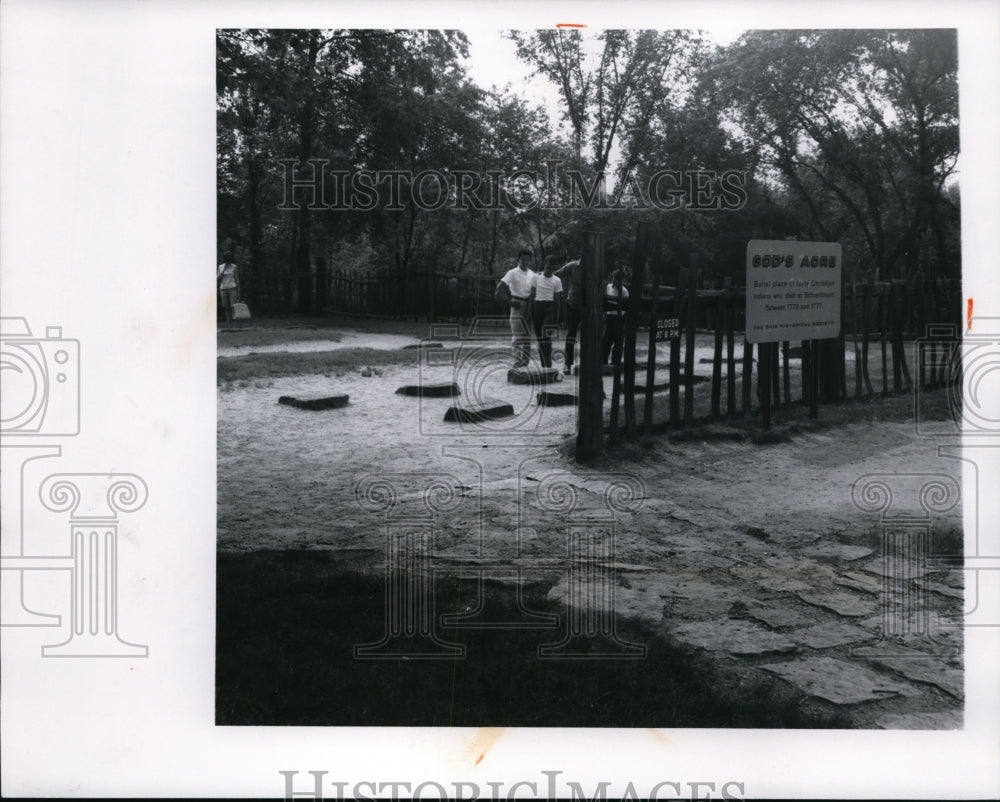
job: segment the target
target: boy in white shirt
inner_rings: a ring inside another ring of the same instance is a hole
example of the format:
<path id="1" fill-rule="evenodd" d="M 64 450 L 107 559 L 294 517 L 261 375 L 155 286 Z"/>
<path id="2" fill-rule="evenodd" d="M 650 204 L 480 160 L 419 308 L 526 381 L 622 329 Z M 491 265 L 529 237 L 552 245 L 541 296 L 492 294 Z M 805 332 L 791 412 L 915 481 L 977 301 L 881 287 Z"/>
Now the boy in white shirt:
<path id="1" fill-rule="evenodd" d="M 602 364 L 611 364 L 615 364 L 620 361 L 623 349 L 621 340 L 622 328 L 625 318 L 624 303 L 629 297 L 629 290 L 623 285 L 624 273 L 620 268 L 613 271 L 605 288 L 605 327 L 602 345 Z"/>
<path id="2" fill-rule="evenodd" d="M 553 275 L 558 260 L 556 256 L 550 254 L 546 260 L 543 274 L 534 274 L 532 286 L 533 287 L 532 318 L 535 336 L 538 343 L 539 355 L 543 368 L 551 368 L 551 356 L 552 346 L 548 331 L 555 326 L 556 310 L 556 302 L 562 292 L 562 283 L 559 277 Z"/>
<path id="3" fill-rule="evenodd" d="M 514 368 L 527 366 L 530 360 L 531 346 L 530 307 L 533 290 L 532 280 L 536 275 L 529 267 L 531 252 L 525 248 L 519 251 L 516 266 L 508 271 L 496 286 L 495 293 L 499 301 L 510 304 L 510 315 L 509 319 L 512 335 L 512 347 L 515 361 Z"/>

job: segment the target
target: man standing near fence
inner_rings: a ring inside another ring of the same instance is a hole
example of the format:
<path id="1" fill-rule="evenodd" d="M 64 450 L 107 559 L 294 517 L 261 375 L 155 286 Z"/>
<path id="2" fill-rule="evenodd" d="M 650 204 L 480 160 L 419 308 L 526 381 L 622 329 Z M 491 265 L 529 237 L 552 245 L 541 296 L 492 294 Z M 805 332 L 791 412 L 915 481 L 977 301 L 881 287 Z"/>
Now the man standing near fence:
<path id="1" fill-rule="evenodd" d="M 531 347 L 531 337 L 530 312 L 533 289 L 533 282 L 536 275 L 530 268 L 531 252 L 523 248 L 518 254 L 517 264 L 505 274 L 496 287 L 496 296 L 501 302 L 510 304 L 510 322 L 515 368 L 526 367 L 530 361 Z"/>
<path id="2" fill-rule="evenodd" d="M 624 271 L 619 267 L 610 275 L 609 280 L 605 287 L 605 326 L 602 344 L 602 364 L 616 364 L 620 362 L 623 348 L 622 341 L 622 335 L 624 323 L 624 307 L 623 302 L 629 298 L 629 291 L 624 285 Z"/>
<path id="3" fill-rule="evenodd" d="M 572 373 L 575 354 L 575 341 L 579 328 L 581 316 L 583 287 L 580 260 L 575 260 L 569 262 L 553 274 L 560 279 L 566 291 L 566 317 L 567 331 L 565 343 L 564 375 L 568 375 Z"/>
<path id="4" fill-rule="evenodd" d="M 560 279 L 553 274 L 558 259 L 555 255 L 549 255 L 546 259 L 543 274 L 535 274 L 533 282 L 532 322 L 542 368 L 548 368 L 552 366 L 551 354 L 552 348 L 550 334 L 556 323 L 556 303 L 562 291 L 562 284 Z"/>

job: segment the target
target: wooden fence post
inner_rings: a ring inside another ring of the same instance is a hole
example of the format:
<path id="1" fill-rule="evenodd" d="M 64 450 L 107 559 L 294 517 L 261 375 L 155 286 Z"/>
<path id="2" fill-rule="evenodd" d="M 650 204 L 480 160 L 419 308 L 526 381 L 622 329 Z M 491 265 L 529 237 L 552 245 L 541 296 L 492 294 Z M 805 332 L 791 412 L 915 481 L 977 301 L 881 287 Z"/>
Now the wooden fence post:
<path id="1" fill-rule="evenodd" d="M 837 361 L 839 382 L 837 402 L 846 401 L 848 397 L 847 384 L 846 345 L 846 339 L 842 324 L 840 333 L 836 339 L 838 350 Z"/>
<path id="2" fill-rule="evenodd" d="M 902 292 L 899 309 L 898 342 L 904 386 L 906 390 L 912 389 L 912 381 L 906 357 L 904 338 L 906 327 L 910 319 L 911 307 L 914 297 L 912 286 L 912 278 L 904 281 L 901 286 Z"/>
<path id="3" fill-rule="evenodd" d="M 888 365 L 887 342 L 887 334 L 889 317 L 888 310 L 891 299 L 891 284 L 880 286 L 879 298 L 880 332 L 880 337 L 882 364 L 882 390 L 883 394 L 888 393 Z"/>
<path id="4" fill-rule="evenodd" d="M 790 359 L 789 348 L 790 350 L 790 341 L 783 341 L 781 344 L 783 377 L 784 403 L 787 407 L 791 405 Z"/>
<path id="5" fill-rule="evenodd" d="M 890 285 L 890 292 L 888 297 L 891 302 L 889 306 L 890 339 L 893 367 L 893 392 L 900 392 L 902 388 L 902 370 L 900 349 L 902 340 L 901 331 L 901 317 L 900 313 L 901 301 L 901 292 L 894 281 Z"/>
<path id="6" fill-rule="evenodd" d="M 769 355 L 771 379 L 771 389 L 773 396 L 773 407 L 776 408 L 780 407 L 780 382 L 779 359 L 779 346 L 778 342 L 769 343 Z"/>
<path id="7" fill-rule="evenodd" d="M 635 391 L 635 347 L 639 332 L 639 319 L 646 311 L 645 293 L 646 289 L 646 263 L 649 257 L 649 225 L 641 222 L 636 228 L 635 247 L 632 253 L 632 293 L 629 297 L 628 315 L 625 319 L 625 432 L 628 437 L 636 437 Z"/>
<path id="8" fill-rule="evenodd" d="M 680 337 L 670 339 L 669 391 L 669 420 L 670 426 L 675 427 L 679 425 L 680 421 L 679 387 L 680 381 Z M 682 286 L 677 286 L 674 291 L 673 313 L 679 322 L 684 322 L 683 308 L 685 300 L 685 294 Z"/>
<path id="9" fill-rule="evenodd" d="M 743 354 L 743 371 L 741 392 L 742 409 L 742 413 L 745 418 L 749 418 L 751 414 L 752 384 L 752 372 L 754 345 L 744 337 Z"/>
<path id="10" fill-rule="evenodd" d="M 692 254 L 689 261 L 690 267 L 687 290 L 687 311 L 685 353 L 685 368 L 684 385 L 685 389 L 684 406 L 684 425 L 689 425 L 693 422 L 694 382 L 695 330 L 697 319 L 697 302 L 698 270 L 699 258 L 697 254 Z"/>
<path id="11" fill-rule="evenodd" d="M 858 342 L 857 290 L 857 286 L 856 267 L 852 267 L 851 276 L 851 331 L 853 348 L 855 359 L 855 396 L 859 401 L 862 397 L 862 360 Z"/>
<path id="12" fill-rule="evenodd" d="M 601 335 L 600 329 L 603 301 L 600 284 L 603 273 L 603 259 L 604 237 L 601 232 L 587 232 L 581 266 L 583 285 L 583 306 L 580 332 L 578 425 L 576 445 L 576 461 L 581 462 L 591 460 L 602 453 L 603 406 L 603 383 L 600 363 Z"/>
<path id="13" fill-rule="evenodd" d="M 870 273 L 864 288 L 864 301 L 862 315 L 862 375 L 865 385 L 866 394 L 870 397 L 874 395 L 874 391 L 870 376 L 869 363 L 869 350 L 871 327 L 871 303 L 874 296 L 874 278 Z"/>
<path id="14" fill-rule="evenodd" d="M 801 400 L 803 405 L 810 406 L 810 392 L 811 382 L 810 378 L 812 367 L 812 357 L 809 340 L 803 340 L 800 344 L 802 354 L 801 361 L 802 368 L 801 375 L 801 383 L 802 395 Z"/>
<path id="15" fill-rule="evenodd" d="M 840 389 L 839 365 L 837 354 L 838 338 L 825 338 L 817 341 L 818 362 L 817 379 L 819 394 L 824 403 L 837 403 Z"/>
<path id="16" fill-rule="evenodd" d="M 760 369 L 758 376 L 758 382 L 763 384 L 762 401 L 762 427 L 766 430 L 771 429 L 773 402 L 777 394 L 774 387 L 774 382 L 776 378 L 777 354 L 777 343 L 769 342 L 761 344 L 758 350 Z"/>
<path id="17" fill-rule="evenodd" d="M 715 327 L 714 336 L 713 367 L 711 393 L 711 414 L 713 418 L 721 418 L 721 375 L 723 344 L 724 314 L 723 303 L 723 296 L 716 296 L 714 307 L 714 321 Z"/>
<path id="18" fill-rule="evenodd" d="M 653 263 L 652 278 L 652 291 L 651 310 L 649 320 L 649 347 L 646 370 L 646 385 L 644 399 L 643 432 L 646 436 L 651 433 L 657 345 L 656 340 L 656 327 L 658 311 L 660 273 L 659 254 L 656 259 Z"/>
<path id="19" fill-rule="evenodd" d="M 737 294 L 730 287 L 724 296 L 725 312 L 726 345 L 727 353 L 727 414 L 732 416 L 736 411 L 736 400 L 735 389 L 736 373 L 735 350 L 735 309 Z"/>
<path id="20" fill-rule="evenodd" d="M 626 435 L 631 439 L 636 433 L 635 388 L 636 354 L 636 344 L 639 321 L 644 305 L 645 272 L 648 249 L 648 226 L 641 222 L 637 226 L 636 239 L 633 254 L 631 290 L 627 305 L 628 311 L 625 322 L 625 336 L 623 361 L 624 371 L 624 395 Z M 616 366 L 616 378 L 619 371 Z"/>
<path id="21" fill-rule="evenodd" d="M 810 343 L 810 348 L 812 359 L 812 366 L 810 372 L 810 418 L 814 419 L 818 418 L 818 410 L 820 383 L 820 378 L 822 374 L 823 361 L 821 353 L 821 340 L 812 340 Z"/>
<path id="22" fill-rule="evenodd" d="M 625 358 L 622 353 L 622 341 L 623 337 L 622 328 L 623 300 L 620 286 L 619 288 L 614 313 L 615 317 L 614 336 L 610 357 L 612 361 L 613 371 L 611 409 L 608 438 L 609 442 L 613 442 L 617 434 L 622 385 L 621 378 L 623 362 Z M 634 377 L 634 339 L 633 337 L 632 358 L 632 368 Z M 626 403 L 626 418 L 628 415 L 628 397 Z M 634 427 L 634 406 L 632 410 L 633 425 Z M 608 325 L 607 319 L 603 322 Z"/>

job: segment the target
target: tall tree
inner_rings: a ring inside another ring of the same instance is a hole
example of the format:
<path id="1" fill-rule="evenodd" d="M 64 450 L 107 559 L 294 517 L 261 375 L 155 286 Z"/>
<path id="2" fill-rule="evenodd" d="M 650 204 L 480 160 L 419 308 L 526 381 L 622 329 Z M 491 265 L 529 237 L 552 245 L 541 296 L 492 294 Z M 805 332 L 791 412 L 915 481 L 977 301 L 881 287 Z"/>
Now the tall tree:
<path id="1" fill-rule="evenodd" d="M 604 30 L 588 39 L 578 30 L 542 31 L 528 33 L 513 31 L 507 35 L 515 42 L 518 56 L 557 86 L 564 106 L 564 118 L 570 122 L 577 155 L 582 156 L 584 142 L 589 138 L 591 152 L 590 165 L 596 174 L 608 169 L 616 147 L 621 147 L 623 159 L 619 172 L 623 176 L 640 156 L 649 134 L 651 121 L 661 104 L 679 101 L 694 75 L 705 49 L 704 40 L 694 31 Z"/>
<path id="2" fill-rule="evenodd" d="M 831 210 L 831 202 L 848 214 L 874 265 L 884 276 L 912 274 L 917 265 L 920 244 L 929 230 L 935 233 L 939 270 L 958 263 L 945 229 L 957 225 L 957 209 L 944 190 L 955 171 L 958 149 L 957 92 L 957 54 L 954 31 L 929 30 L 925 31 L 757 31 L 746 34 L 725 52 L 716 73 L 719 90 L 726 98 L 735 124 L 743 131 L 749 147 L 757 148 L 762 166 L 781 178 L 806 207 L 813 226 L 828 238 L 838 214 Z"/>

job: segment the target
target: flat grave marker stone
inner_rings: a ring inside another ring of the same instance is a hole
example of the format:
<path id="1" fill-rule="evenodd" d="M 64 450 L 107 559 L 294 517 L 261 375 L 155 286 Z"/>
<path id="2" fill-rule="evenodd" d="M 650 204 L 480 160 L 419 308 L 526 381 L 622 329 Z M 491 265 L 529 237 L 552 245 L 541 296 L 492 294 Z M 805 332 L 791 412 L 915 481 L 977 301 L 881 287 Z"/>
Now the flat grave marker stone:
<path id="1" fill-rule="evenodd" d="M 515 414 L 512 404 L 498 400 L 486 399 L 479 403 L 464 405 L 454 405 L 447 410 L 444 416 L 444 422 L 454 422 L 471 423 L 511 417 Z"/>
<path id="2" fill-rule="evenodd" d="M 316 411 L 342 408 L 347 406 L 349 402 L 349 396 L 345 394 L 333 396 L 301 399 L 291 396 L 282 396 L 278 398 L 278 403 L 301 409 Z"/>

